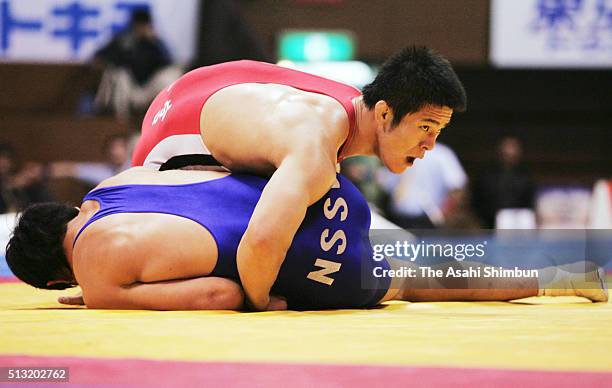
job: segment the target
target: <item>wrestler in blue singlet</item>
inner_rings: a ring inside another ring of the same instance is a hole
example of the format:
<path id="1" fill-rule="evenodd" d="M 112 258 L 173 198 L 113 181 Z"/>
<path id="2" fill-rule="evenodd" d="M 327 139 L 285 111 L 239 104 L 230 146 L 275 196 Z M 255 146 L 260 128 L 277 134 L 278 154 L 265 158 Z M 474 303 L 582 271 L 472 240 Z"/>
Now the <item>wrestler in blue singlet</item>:
<path id="1" fill-rule="evenodd" d="M 298 309 L 367 307 L 375 305 L 385 294 L 389 286 L 389 280 L 372 277 L 372 268 L 381 266 L 388 270 L 387 261 L 375 262 L 372 257 L 368 236 L 370 221 L 370 213 L 367 203 L 356 187 L 339 174 L 337 184 L 323 198 L 308 208 L 305 218 L 295 236 L 272 290 L 274 294 L 285 296 L 288 300 L 290 308 Z M 218 249 L 218 261 L 210 276 L 218 276 L 240 281 L 236 263 L 237 248 L 267 180 L 249 175 L 233 174 L 222 178 L 198 183 L 174 185 L 123 185 L 103 188 L 92 191 L 83 199 L 97 201 L 101 208 L 78 232 L 75 241 L 87 226 L 99 219 L 116 213 L 159 213 L 175 215 L 193 220 L 207 229 L 215 239 Z"/>

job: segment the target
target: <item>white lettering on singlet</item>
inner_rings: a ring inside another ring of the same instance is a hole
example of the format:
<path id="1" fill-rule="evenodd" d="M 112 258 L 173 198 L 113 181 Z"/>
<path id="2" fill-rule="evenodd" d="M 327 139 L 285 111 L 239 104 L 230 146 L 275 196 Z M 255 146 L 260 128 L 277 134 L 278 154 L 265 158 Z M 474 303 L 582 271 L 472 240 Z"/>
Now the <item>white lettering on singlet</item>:
<path id="1" fill-rule="evenodd" d="M 340 183 L 338 179 L 337 180 L 337 176 L 334 182 L 331 187 L 331 189 L 336 189 L 340 188 Z"/>
<path id="2" fill-rule="evenodd" d="M 172 107 L 171 100 L 167 100 L 161 110 L 157 112 L 153 119 L 152 125 L 156 125 L 159 120 L 164 121 L 165 117 L 168 112 Z"/>
<path id="3" fill-rule="evenodd" d="M 307 276 L 308 279 L 324 284 L 329 285 L 333 285 L 334 279 L 326 275 L 340 271 L 341 263 L 331 261 L 318 258 L 315 262 L 315 267 L 321 267 L 321 270 L 311 271 Z"/>
<path id="4" fill-rule="evenodd" d="M 334 279 L 326 275 L 332 274 L 339 271 L 342 264 L 337 262 L 319 258 L 318 257 L 313 266 L 321 268 L 310 272 L 307 276 L 308 279 L 330 286 L 334 283 Z M 336 254 L 339 255 L 343 254 L 347 247 L 348 241 L 346 234 L 342 229 L 336 230 L 330 238 L 331 228 L 325 228 L 322 232 L 320 238 L 320 246 L 325 252 L 329 252 L 337 243 L 339 243 L 336 249 Z M 339 213 L 340 222 L 346 222 L 349 212 L 349 208 L 348 204 L 344 198 L 338 197 L 333 204 L 330 198 L 326 199 L 323 205 L 323 213 L 326 219 L 333 220 Z M 340 189 L 340 183 L 337 178 L 330 189 Z"/>
<path id="5" fill-rule="evenodd" d="M 323 209 L 325 217 L 330 220 L 334 218 L 340 209 L 341 209 L 340 221 L 345 221 L 348 215 L 348 205 L 343 197 L 338 197 L 334 203 L 332 208 L 330 210 L 331 198 L 327 198 L 324 204 L 324 208 Z"/>
<path id="6" fill-rule="evenodd" d="M 327 252 L 330 251 L 337 242 L 340 241 L 340 243 L 337 248 L 336 253 L 337 255 L 341 255 L 346 249 L 347 243 L 347 239 L 345 234 L 343 230 L 337 230 L 332 236 L 331 240 L 328 240 L 330 231 L 327 227 L 322 233 L 320 240 L 320 245 L 323 250 Z"/>

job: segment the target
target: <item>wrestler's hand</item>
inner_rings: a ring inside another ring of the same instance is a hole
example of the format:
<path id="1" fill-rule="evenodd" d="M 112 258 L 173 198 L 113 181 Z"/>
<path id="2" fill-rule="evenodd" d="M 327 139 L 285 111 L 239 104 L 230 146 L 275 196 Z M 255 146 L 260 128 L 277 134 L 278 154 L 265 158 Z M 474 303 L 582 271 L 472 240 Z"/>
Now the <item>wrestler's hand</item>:
<path id="1" fill-rule="evenodd" d="M 288 305 L 286 299 L 280 296 L 272 295 L 270 295 L 270 300 L 266 309 L 266 311 L 276 311 L 287 310 Z"/>
<path id="2" fill-rule="evenodd" d="M 58 302 L 62 304 L 69 305 L 85 305 L 83 297 L 82 292 L 79 292 L 79 293 L 73 296 L 62 296 L 58 298 Z"/>

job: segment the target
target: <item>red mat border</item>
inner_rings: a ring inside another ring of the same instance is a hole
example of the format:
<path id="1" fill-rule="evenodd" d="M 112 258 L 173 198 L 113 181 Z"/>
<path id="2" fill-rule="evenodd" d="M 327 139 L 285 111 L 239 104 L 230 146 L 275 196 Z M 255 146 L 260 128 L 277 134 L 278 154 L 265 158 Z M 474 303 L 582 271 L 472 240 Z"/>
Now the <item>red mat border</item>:
<path id="1" fill-rule="evenodd" d="M 14 283 L 19 282 L 19 279 L 17 277 L 11 276 L 0 276 L 0 283 Z"/>
<path id="2" fill-rule="evenodd" d="M 472 387 L 478 386 L 513 387 L 587 387 L 608 386 L 612 380 L 612 372 L 541 371 L 395 366 L 301 364 L 159 361 L 139 359 L 110 359 L 62 357 L 0 356 L 0 367 L 70 367 L 70 383 L 61 383 L 62 387 L 90 386 L 115 388 L 119 386 L 130 387 L 193 387 L 197 386 L 228 387 L 260 386 L 271 387 L 315 387 L 436 386 Z"/>

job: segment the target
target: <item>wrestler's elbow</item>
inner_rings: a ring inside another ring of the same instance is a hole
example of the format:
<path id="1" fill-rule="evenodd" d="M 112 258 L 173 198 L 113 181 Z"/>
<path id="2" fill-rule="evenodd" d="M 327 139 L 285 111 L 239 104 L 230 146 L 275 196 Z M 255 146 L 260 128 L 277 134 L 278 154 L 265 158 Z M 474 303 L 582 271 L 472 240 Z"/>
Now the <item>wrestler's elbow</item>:
<path id="1" fill-rule="evenodd" d="M 287 244 L 280 243 L 288 238 L 280 235 L 280 231 L 268 230 L 268 228 L 260 227 L 247 232 L 244 236 L 238 248 L 238 257 L 237 255 L 239 269 L 244 267 L 244 265 L 247 261 L 249 268 L 264 268 L 270 265 L 275 257 L 285 257 L 281 255 L 286 249 Z"/>
<path id="2" fill-rule="evenodd" d="M 244 303 L 244 292 L 240 286 L 236 285 L 235 287 L 224 287 L 207 291 L 199 298 L 195 298 L 191 309 L 196 310 L 242 310 Z"/>
<path id="3" fill-rule="evenodd" d="M 267 230 L 268 228 L 255 226 L 257 227 L 252 228 L 246 232 L 239 247 L 239 248 L 245 249 L 249 251 L 258 252 L 266 251 L 272 247 L 274 243 L 274 235 L 273 230 Z"/>

